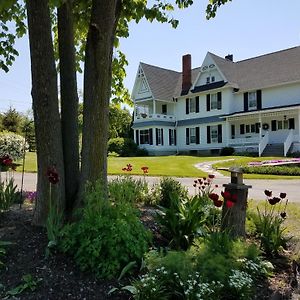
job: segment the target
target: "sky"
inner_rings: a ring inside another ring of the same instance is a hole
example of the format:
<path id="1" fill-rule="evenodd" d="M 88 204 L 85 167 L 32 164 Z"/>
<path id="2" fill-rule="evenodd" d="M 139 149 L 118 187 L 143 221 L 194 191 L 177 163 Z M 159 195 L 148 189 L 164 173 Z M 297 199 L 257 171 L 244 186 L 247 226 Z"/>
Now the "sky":
<path id="1" fill-rule="evenodd" d="M 124 85 L 131 91 L 133 87 L 139 62 L 146 63 L 181 72 L 182 55 L 190 53 L 192 57 L 192 68 L 200 66 L 208 51 L 223 57 L 229 54 L 233 54 L 234 61 L 237 61 L 277 51 L 300 45 L 300 0 L 234 0 L 219 9 L 216 18 L 206 21 L 205 10 L 208 0 L 194 0 L 194 5 L 188 9 L 175 11 L 171 14 L 180 21 L 177 29 L 173 29 L 169 24 L 161 24 L 156 22 L 150 23 L 144 20 L 137 24 L 133 22 L 130 25 L 130 34 L 129 38 L 121 40 L 121 49 L 126 55 L 129 64 L 126 70 L 127 74 Z M 31 109 L 31 85 L 30 60 L 28 36 L 18 41 L 16 47 L 20 54 L 8 74 L 0 69 L 0 112 L 6 111 L 10 106 L 23 113 Z M 82 77 L 81 74 L 78 78 L 78 88 L 82 90 Z"/>

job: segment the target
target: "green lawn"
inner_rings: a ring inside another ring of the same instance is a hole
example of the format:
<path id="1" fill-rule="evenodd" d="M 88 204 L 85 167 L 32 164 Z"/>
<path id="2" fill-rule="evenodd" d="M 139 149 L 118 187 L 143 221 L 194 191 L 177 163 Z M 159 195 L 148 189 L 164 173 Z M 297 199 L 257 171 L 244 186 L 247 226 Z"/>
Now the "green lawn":
<path id="1" fill-rule="evenodd" d="M 111 175 L 115 175 L 124 173 L 121 169 L 130 163 L 133 167 L 131 174 L 136 175 L 142 175 L 141 167 L 145 166 L 149 167 L 149 176 L 165 176 L 188 177 L 199 177 L 207 175 L 207 174 L 196 168 L 195 164 L 207 161 L 224 160 L 231 158 L 235 160 L 218 163 L 212 165 L 216 168 L 226 168 L 234 166 L 242 166 L 247 164 L 248 162 L 265 160 L 276 159 L 271 157 L 256 158 L 248 157 L 240 157 L 236 156 L 228 157 L 208 157 L 186 156 L 157 156 L 155 157 L 108 157 L 108 173 Z M 36 154 L 32 152 L 26 153 L 25 168 L 25 172 L 36 172 L 37 168 L 36 161 Z M 281 179 L 279 178 L 291 179 L 300 178 L 299 176 L 285 176 L 271 175 L 249 174 L 244 174 L 244 178 L 253 179 Z M 19 161 L 20 166 L 16 170 L 20 172 L 22 171 L 22 161 Z M 225 171 L 220 171 L 226 175 L 230 174 Z"/>

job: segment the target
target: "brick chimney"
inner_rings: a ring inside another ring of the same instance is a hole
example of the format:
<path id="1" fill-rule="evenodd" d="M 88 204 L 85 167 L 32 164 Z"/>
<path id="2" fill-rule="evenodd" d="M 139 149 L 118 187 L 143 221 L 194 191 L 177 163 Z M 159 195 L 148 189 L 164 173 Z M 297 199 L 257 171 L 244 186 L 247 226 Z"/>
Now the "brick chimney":
<path id="1" fill-rule="evenodd" d="M 228 54 L 226 57 L 225 55 L 225 59 L 233 62 L 233 54 Z"/>
<path id="2" fill-rule="evenodd" d="M 187 93 L 190 88 L 192 84 L 191 71 L 191 55 L 189 54 L 185 54 L 187 55 L 182 56 L 182 92 L 186 92 Z"/>

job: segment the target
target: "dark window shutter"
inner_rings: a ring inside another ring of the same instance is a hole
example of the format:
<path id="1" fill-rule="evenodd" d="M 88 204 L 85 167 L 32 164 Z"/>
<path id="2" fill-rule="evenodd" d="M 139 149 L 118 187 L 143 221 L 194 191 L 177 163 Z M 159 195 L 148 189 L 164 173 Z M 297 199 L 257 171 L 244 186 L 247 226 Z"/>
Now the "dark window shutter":
<path id="1" fill-rule="evenodd" d="M 171 133 L 172 135 L 171 130 L 173 129 L 169 129 L 169 145 L 171 145 Z"/>
<path id="2" fill-rule="evenodd" d="M 289 125 L 289 129 L 295 129 L 295 119 L 294 118 L 290 118 L 289 120 L 288 118 Z"/>
<path id="3" fill-rule="evenodd" d="M 136 130 L 136 144 L 139 145 L 139 130 Z"/>
<path id="4" fill-rule="evenodd" d="M 210 126 L 207 126 L 207 144 L 210 144 L 211 142 L 211 137 Z"/>
<path id="5" fill-rule="evenodd" d="M 271 129 L 272 131 L 276 131 L 277 129 L 277 121 L 276 120 L 272 120 L 271 123 Z"/>
<path id="6" fill-rule="evenodd" d="M 190 144 L 189 135 L 189 128 L 186 128 L 186 145 L 189 145 Z"/>
<path id="7" fill-rule="evenodd" d="M 174 145 L 178 144 L 177 143 L 176 130 L 175 128 L 174 130 Z"/>
<path id="8" fill-rule="evenodd" d="M 218 143 L 222 143 L 222 126 L 220 123 L 218 126 Z"/>
<path id="9" fill-rule="evenodd" d="M 210 111 L 210 94 L 207 94 L 206 97 L 206 110 L 209 111 Z"/>
<path id="10" fill-rule="evenodd" d="M 245 92 L 244 95 L 244 111 L 248 111 L 248 92 Z"/>
<path id="11" fill-rule="evenodd" d="M 189 114 L 189 98 L 186 98 L 186 114 Z"/>
<path id="12" fill-rule="evenodd" d="M 167 106 L 168 105 L 164 104 L 162 106 L 162 114 L 167 114 Z"/>
<path id="13" fill-rule="evenodd" d="M 200 144 L 200 128 L 198 127 L 196 127 L 196 144 Z"/>
<path id="14" fill-rule="evenodd" d="M 244 124 L 240 124 L 240 134 L 244 134 L 245 132 L 245 125 Z"/>
<path id="15" fill-rule="evenodd" d="M 158 145 L 158 128 L 155 129 L 156 133 L 156 145 Z"/>
<path id="16" fill-rule="evenodd" d="M 257 104 L 257 110 L 261 110 L 262 108 L 262 92 L 261 90 L 257 90 L 256 92 Z"/>
<path id="17" fill-rule="evenodd" d="M 223 93 L 219 92 L 217 94 L 217 109 L 220 110 L 222 109 L 222 94 Z"/>
<path id="18" fill-rule="evenodd" d="M 235 136 L 235 126 L 233 123 L 231 126 L 231 138 L 234 138 Z"/>
<path id="19" fill-rule="evenodd" d="M 149 130 L 149 144 L 152 145 L 153 145 L 153 130 L 151 127 Z"/>
<path id="20" fill-rule="evenodd" d="M 260 127 L 260 123 L 256 123 L 255 126 L 255 132 L 258 133 L 259 133 Z"/>
<path id="21" fill-rule="evenodd" d="M 162 128 L 161 131 L 161 145 L 164 145 L 164 133 L 163 135 L 164 132 Z"/>
<path id="22" fill-rule="evenodd" d="M 199 96 L 196 96 L 196 113 L 199 113 Z"/>

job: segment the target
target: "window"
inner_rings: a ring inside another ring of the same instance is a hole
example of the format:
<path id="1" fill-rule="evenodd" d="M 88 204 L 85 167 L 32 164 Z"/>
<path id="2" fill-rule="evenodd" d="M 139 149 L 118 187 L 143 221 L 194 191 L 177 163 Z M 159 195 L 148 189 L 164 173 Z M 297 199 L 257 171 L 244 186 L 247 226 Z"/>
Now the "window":
<path id="1" fill-rule="evenodd" d="M 195 113 L 196 111 L 196 98 L 191 98 L 190 101 L 190 105 L 189 109 L 190 113 Z"/>
<path id="2" fill-rule="evenodd" d="M 218 126 L 211 126 L 210 129 L 211 142 L 214 143 L 218 143 Z"/>
<path id="3" fill-rule="evenodd" d="M 256 124 L 251 124 L 251 133 L 256 133 Z"/>
<path id="4" fill-rule="evenodd" d="M 206 84 L 209 84 L 210 82 L 210 77 L 207 77 L 206 80 Z"/>
<path id="5" fill-rule="evenodd" d="M 277 122 L 277 128 L 278 130 L 282 130 L 283 128 L 283 124 L 282 120 L 278 121 Z"/>
<path id="6" fill-rule="evenodd" d="M 167 106 L 168 105 L 164 104 L 162 106 L 162 114 L 166 115 L 167 113 Z"/>
<path id="7" fill-rule="evenodd" d="M 150 144 L 149 131 L 149 129 L 145 130 L 140 130 L 140 144 Z"/>
<path id="8" fill-rule="evenodd" d="M 176 129 L 169 129 L 169 145 L 176 145 Z"/>
<path id="9" fill-rule="evenodd" d="M 163 129 L 156 129 L 156 145 L 163 145 Z"/>
<path id="10" fill-rule="evenodd" d="M 211 106 L 211 110 L 217 110 L 218 108 L 218 99 L 217 94 L 211 94 L 211 104 L 210 102 Z"/>
<path id="11" fill-rule="evenodd" d="M 288 120 L 284 120 L 283 123 L 283 129 L 289 129 L 288 122 Z"/>
<path id="12" fill-rule="evenodd" d="M 246 128 L 245 132 L 248 133 L 250 132 L 250 125 L 248 123 L 245 128 Z"/>
<path id="13" fill-rule="evenodd" d="M 248 105 L 249 109 L 256 109 L 257 107 L 257 96 L 256 92 L 249 92 L 248 95 Z"/>
<path id="14" fill-rule="evenodd" d="M 215 76 L 212 76 L 211 78 L 211 82 L 215 82 Z"/>
<path id="15" fill-rule="evenodd" d="M 196 143 L 196 129 L 194 128 L 190 128 L 190 143 Z"/>

